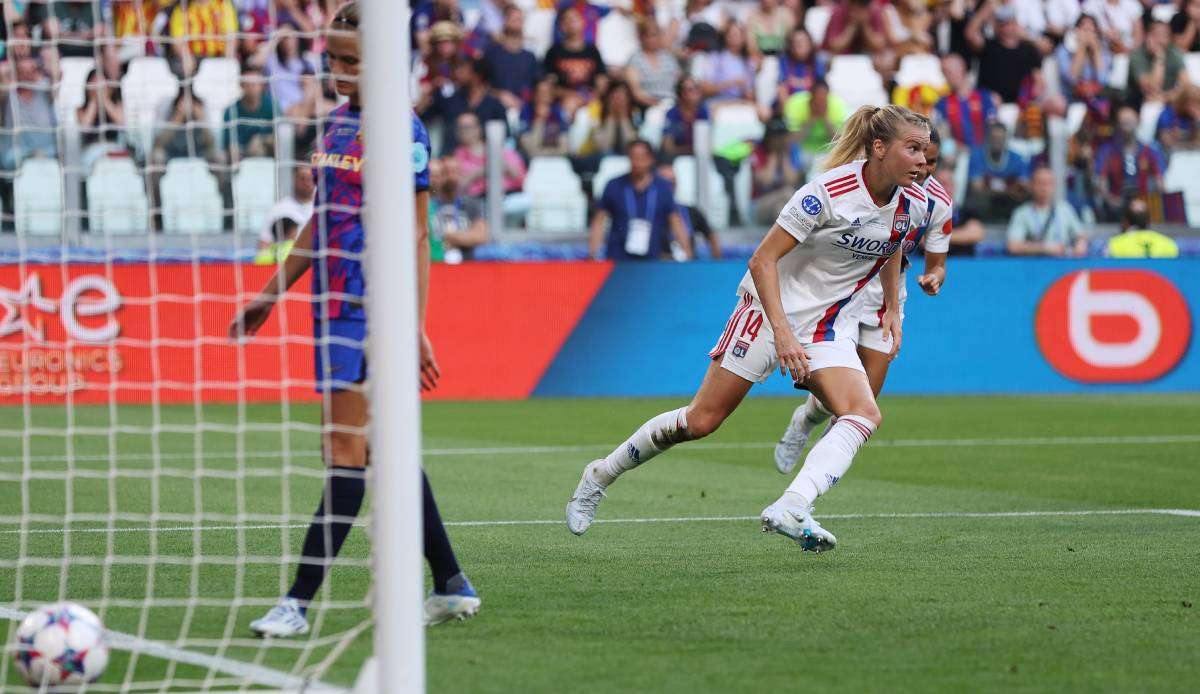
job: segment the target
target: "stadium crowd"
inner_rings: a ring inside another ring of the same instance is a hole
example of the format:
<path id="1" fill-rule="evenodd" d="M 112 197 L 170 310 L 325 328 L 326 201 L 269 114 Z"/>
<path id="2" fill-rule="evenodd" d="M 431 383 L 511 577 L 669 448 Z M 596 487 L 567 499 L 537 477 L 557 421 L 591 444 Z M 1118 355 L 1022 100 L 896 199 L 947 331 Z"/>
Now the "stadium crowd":
<path id="1" fill-rule="evenodd" d="M 412 19 L 414 106 L 433 132 L 434 224 L 439 254 L 465 258 L 490 238 L 481 201 L 486 191 L 485 125 L 498 120 L 508 135 L 501 162 L 506 213 L 520 225 L 530 209 L 525 185 L 537 158 L 566 157 L 594 213 L 609 219 L 653 220 L 649 254 L 617 239 L 589 243 L 591 252 L 617 257 L 690 255 L 690 237 L 702 228 L 769 224 L 781 204 L 817 167 L 831 136 L 863 98 L 845 86 L 878 82 L 878 95 L 932 117 L 943 141 L 939 180 L 956 197 L 955 251 L 970 252 L 990 228 L 1007 227 L 1007 249 L 1016 254 L 1069 255 L 1088 252 L 1088 233 L 1098 223 L 1186 225 L 1185 196 L 1163 181 L 1171 157 L 1200 149 L 1200 61 L 1187 62 L 1200 51 L 1200 0 L 636 0 L 600 5 L 581 0 L 426 0 L 414 3 Z M 0 42 L 0 164 L 7 210 L 11 210 L 11 179 L 24 159 L 59 156 L 62 145 L 55 102 L 62 58 L 94 57 L 81 106 L 63 114 L 77 123 L 82 139 L 84 176 L 99 158 L 132 155 L 147 169 L 152 204 L 163 165 L 176 157 L 204 158 L 220 180 L 229 204 L 229 172 L 242 157 L 274 154 L 277 121 L 289 122 L 298 159 L 317 144 L 321 119 L 337 104 L 320 57 L 323 27 L 339 0 L 6 0 Z M 706 220 L 704 207 L 675 201 L 672 162 L 695 155 L 697 123 L 753 116 L 758 134 L 714 145 L 711 158 L 729 203 L 728 219 Z M 161 56 L 183 86 L 158 121 L 148 148 L 129 136 L 120 83 L 134 57 Z M 202 61 L 213 57 L 237 59 L 242 93 L 213 128 L 205 127 L 205 106 L 190 87 Z M 648 139 L 653 166 L 602 174 L 604 158 L 627 155 Z M 1052 175 L 1050 120 L 1067 122 L 1065 177 Z M 739 177 L 749 175 L 749 205 L 737 193 Z M 604 31 L 610 14 L 630 33 Z M 614 224 L 611 233 L 625 234 L 629 224 Z"/>

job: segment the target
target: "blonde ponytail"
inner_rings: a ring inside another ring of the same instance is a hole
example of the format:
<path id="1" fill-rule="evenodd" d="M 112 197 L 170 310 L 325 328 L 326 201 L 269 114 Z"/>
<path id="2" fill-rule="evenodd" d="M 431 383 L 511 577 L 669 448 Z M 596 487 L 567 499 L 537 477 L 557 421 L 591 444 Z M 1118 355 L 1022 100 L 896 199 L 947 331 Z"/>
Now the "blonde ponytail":
<path id="1" fill-rule="evenodd" d="M 900 137 L 903 125 L 908 124 L 929 129 L 930 124 L 928 119 L 904 107 L 893 105 L 883 107 L 863 106 L 856 110 L 844 124 L 830 144 L 830 149 L 823 166 L 824 170 L 830 170 L 866 157 L 871 144 L 878 139 L 886 143 L 891 143 Z"/>

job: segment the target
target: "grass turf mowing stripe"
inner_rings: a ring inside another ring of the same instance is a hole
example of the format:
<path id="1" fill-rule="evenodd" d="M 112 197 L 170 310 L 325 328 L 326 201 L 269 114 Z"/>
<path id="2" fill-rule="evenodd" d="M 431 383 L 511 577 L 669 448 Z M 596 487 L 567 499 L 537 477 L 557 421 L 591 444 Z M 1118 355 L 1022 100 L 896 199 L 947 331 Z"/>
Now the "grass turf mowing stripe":
<path id="1" fill-rule="evenodd" d="M 319 693 L 329 693 L 345 691 L 322 683 L 250 663 L 184 650 L 160 642 L 148 640 L 129 634 L 106 630 L 106 641 L 110 648 L 135 652 L 154 657 L 200 667 L 225 674 L 243 678 L 246 682 L 292 690 Z M 0 605 L 0 620 L 21 621 L 28 613 Z"/>

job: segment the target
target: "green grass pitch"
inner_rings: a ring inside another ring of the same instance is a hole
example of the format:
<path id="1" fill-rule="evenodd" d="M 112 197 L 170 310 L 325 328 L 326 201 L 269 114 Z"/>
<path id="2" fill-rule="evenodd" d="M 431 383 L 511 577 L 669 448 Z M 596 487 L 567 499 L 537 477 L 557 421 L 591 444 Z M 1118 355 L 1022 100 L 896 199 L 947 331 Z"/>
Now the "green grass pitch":
<path id="1" fill-rule="evenodd" d="M 448 522 L 553 520 L 550 524 L 468 524 L 449 529 L 462 563 L 485 601 L 476 620 L 431 629 L 427 637 L 430 692 L 604 692 L 913 691 L 1184 691 L 1200 680 L 1200 516 L 1154 514 L 962 516 L 977 513 L 1200 508 L 1200 395 L 1123 396 L 883 399 L 884 426 L 817 510 L 841 542 L 836 552 L 815 556 L 739 517 L 754 516 L 787 485 L 771 464 L 771 447 L 797 400 L 751 399 L 709 440 L 679 447 L 622 478 L 599 509 L 600 520 L 703 518 L 710 520 L 602 523 L 577 539 L 561 523 L 563 506 L 584 464 L 618 442 L 648 417 L 682 400 L 548 400 L 508 403 L 432 403 L 424 410 L 426 465 Z M 28 495 L 12 480 L 0 484 L 0 561 L 35 560 L 22 568 L 19 597 L 13 569 L 0 570 L 0 605 L 31 605 L 60 595 L 97 607 L 104 595 L 124 602 L 103 615 L 109 628 L 162 640 L 195 652 L 216 653 L 225 633 L 236 638 L 220 655 L 282 670 L 312 666 L 330 655 L 330 635 L 363 622 L 364 610 L 327 608 L 316 644 L 271 645 L 248 639 L 247 624 L 262 608 L 209 606 L 189 611 L 176 601 L 194 592 L 217 603 L 238 596 L 271 600 L 290 577 L 291 567 L 256 561 L 239 574 L 232 564 L 202 561 L 205 557 L 276 556 L 283 544 L 298 552 L 302 529 L 148 533 L 136 516 L 154 510 L 220 517 L 241 507 L 270 516 L 288 506 L 299 521 L 312 513 L 321 480 L 314 433 L 301 429 L 273 434 L 277 422 L 316 423 L 314 406 L 233 407 L 79 408 L 69 423 L 63 408 L 36 408 L 27 414 L 36 434 L 22 438 L 27 413 L 19 408 L 0 410 L 0 471 L 14 475 L 30 458 Z M 202 669 L 116 651 L 104 682 L 178 680 L 193 689 L 210 675 Z M 23 502 L 35 513 L 133 513 L 117 533 L 53 532 L 63 524 L 33 524 L 34 535 L 16 531 Z M 368 536 L 355 529 L 344 552 L 361 566 L 335 569 L 328 598 L 345 604 L 364 599 Z M 333 661 L 323 680 L 348 686 L 371 645 L 367 630 Z M 149 556 L 151 550 L 166 561 L 104 565 L 106 555 Z M 58 478 L 69 443 L 77 474 L 70 488 Z M 271 474 L 285 446 L 295 453 L 291 475 Z M 256 474 L 236 481 L 236 450 L 263 456 L 243 458 Z M 121 470 L 148 474 L 109 481 L 110 450 Z M 9 659 L 0 690 L 22 691 Z M 263 425 L 238 435 L 227 428 L 239 421 Z M 170 475 L 150 476 L 155 451 Z M 65 576 L 55 561 L 66 553 L 75 558 Z M 887 519 L 885 513 L 951 515 Z M 155 607 L 138 609 L 152 589 Z"/>

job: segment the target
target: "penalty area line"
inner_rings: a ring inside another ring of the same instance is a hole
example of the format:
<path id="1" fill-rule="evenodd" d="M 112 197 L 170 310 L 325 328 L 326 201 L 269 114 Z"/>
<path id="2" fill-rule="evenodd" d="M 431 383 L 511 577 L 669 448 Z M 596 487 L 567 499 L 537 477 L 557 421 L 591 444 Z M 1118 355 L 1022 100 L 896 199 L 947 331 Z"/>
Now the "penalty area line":
<path id="1" fill-rule="evenodd" d="M 161 642 L 148 640 L 134 635 L 105 629 L 106 642 L 111 648 L 123 650 L 204 668 L 243 679 L 247 682 L 293 691 L 330 694 L 344 690 L 316 681 L 250 663 L 184 650 Z M 28 613 L 0 604 L 0 618 L 16 622 L 22 620 Z"/>

